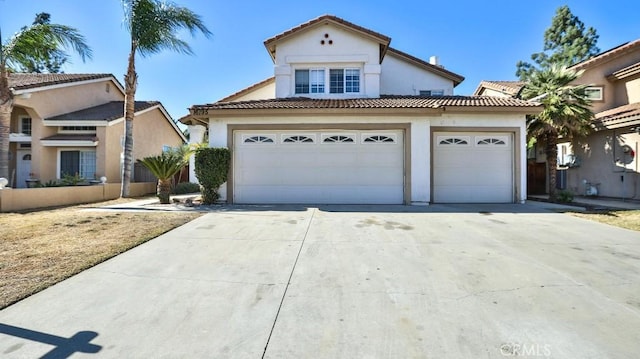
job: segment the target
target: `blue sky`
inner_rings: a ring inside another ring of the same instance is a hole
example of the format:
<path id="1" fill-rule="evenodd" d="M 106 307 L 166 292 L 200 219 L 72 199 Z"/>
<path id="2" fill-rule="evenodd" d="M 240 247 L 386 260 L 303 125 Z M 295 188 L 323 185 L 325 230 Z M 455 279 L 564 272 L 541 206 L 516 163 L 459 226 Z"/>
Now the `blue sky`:
<path id="1" fill-rule="evenodd" d="M 605 50 L 640 37 L 640 2 L 636 0 L 580 1 L 474 1 L 398 1 L 360 0 L 254 1 L 176 0 L 179 4 L 199 13 L 214 36 L 208 39 L 198 34 L 193 40 L 186 33 L 185 38 L 192 46 L 196 56 L 165 52 L 137 60 L 139 79 L 137 100 L 160 100 L 175 119 L 187 114 L 190 105 L 214 102 L 227 95 L 273 75 L 273 64 L 263 45 L 263 40 L 323 14 L 331 14 L 391 37 L 391 46 L 426 60 L 436 54 L 446 68 L 467 78 L 454 90 L 457 95 L 472 94 L 480 80 L 515 80 L 515 65 L 518 60 L 528 60 L 531 53 L 541 51 L 543 44 L 543 34 L 558 7 L 566 4 L 587 25 L 595 28 L 600 36 L 598 47 Z M 122 9 L 120 0 L 0 0 L 0 27 L 4 40 L 24 26 L 31 23 L 37 12 L 49 12 L 52 22 L 75 26 L 86 38 L 94 53 L 93 60 L 83 63 L 77 58 L 63 68 L 65 73 L 112 73 L 123 83 L 128 51 L 128 34 L 122 22 Z"/>

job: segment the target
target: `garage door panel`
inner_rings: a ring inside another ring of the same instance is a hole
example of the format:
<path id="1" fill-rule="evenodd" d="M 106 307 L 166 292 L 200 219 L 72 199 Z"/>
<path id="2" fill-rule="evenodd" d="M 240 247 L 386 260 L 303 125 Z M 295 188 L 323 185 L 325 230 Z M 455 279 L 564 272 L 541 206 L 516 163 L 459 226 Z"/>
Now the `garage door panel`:
<path id="1" fill-rule="evenodd" d="M 513 167 L 514 157 L 512 138 L 510 134 L 498 133 L 450 133 L 434 133 L 433 174 L 433 196 L 434 202 L 447 203 L 496 203 L 513 201 Z"/>
<path id="2" fill-rule="evenodd" d="M 267 134 L 262 134 L 256 131 L 239 131 L 234 134 L 234 201 L 238 203 L 341 203 L 402 204 L 404 197 L 404 148 L 402 144 L 402 130 L 390 131 L 395 143 L 363 143 L 364 139 L 369 138 L 366 131 L 351 131 L 331 133 L 325 133 L 318 131 L 295 132 L 295 136 L 307 136 L 317 140 L 313 143 L 284 143 L 282 139 L 291 138 L 293 132 L 283 131 L 271 131 Z M 276 139 L 271 143 L 265 144 L 243 143 L 244 138 L 258 138 L 269 135 Z M 321 142 L 325 137 L 342 136 L 353 138 L 354 143 Z"/>

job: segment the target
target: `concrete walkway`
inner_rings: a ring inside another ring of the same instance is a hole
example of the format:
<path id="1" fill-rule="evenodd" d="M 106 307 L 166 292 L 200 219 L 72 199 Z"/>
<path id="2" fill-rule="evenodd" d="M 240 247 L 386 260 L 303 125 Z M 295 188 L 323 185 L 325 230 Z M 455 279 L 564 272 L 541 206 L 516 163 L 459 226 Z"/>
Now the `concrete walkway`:
<path id="1" fill-rule="evenodd" d="M 456 358 L 502 358 L 506 356 L 560 358 L 635 358 L 640 350 L 640 234 L 545 210 L 541 205 L 435 205 L 421 208 L 398 206 L 323 206 L 315 209 L 302 206 L 225 206 L 1 311 L 0 321 L 0 358 Z"/>

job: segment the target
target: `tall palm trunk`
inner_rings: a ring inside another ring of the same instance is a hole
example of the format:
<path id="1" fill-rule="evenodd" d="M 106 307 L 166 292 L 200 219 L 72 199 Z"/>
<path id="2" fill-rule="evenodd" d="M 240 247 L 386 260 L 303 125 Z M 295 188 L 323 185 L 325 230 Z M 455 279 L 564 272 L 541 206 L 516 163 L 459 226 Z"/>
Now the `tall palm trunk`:
<path id="1" fill-rule="evenodd" d="M 9 152 L 10 144 L 9 139 L 11 119 L 11 115 L 13 104 L 13 98 L 8 83 L 8 73 L 4 65 L 5 64 L 0 64 L 0 176 L 9 179 Z"/>
<path id="2" fill-rule="evenodd" d="M 131 172 L 133 160 L 133 123 L 135 111 L 135 96 L 137 84 L 137 74 L 135 70 L 135 58 L 136 46 L 135 42 L 132 42 L 131 50 L 128 61 L 128 69 L 125 78 L 125 128 L 124 135 L 125 139 L 124 148 L 124 156 L 123 171 L 121 189 L 121 197 L 130 197 L 130 192 Z"/>
<path id="3" fill-rule="evenodd" d="M 545 136 L 545 152 L 547 161 L 549 181 L 549 200 L 553 202 L 557 201 L 557 192 L 556 188 L 557 178 L 557 159 L 558 149 L 557 151 L 558 138 L 557 133 L 553 132 L 548 132 Z"/>

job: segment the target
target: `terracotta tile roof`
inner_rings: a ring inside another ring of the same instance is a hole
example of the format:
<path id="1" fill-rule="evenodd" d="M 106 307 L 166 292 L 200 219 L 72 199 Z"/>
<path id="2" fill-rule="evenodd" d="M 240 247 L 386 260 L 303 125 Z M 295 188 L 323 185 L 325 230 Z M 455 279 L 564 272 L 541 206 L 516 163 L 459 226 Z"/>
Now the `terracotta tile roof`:
<path id="1" fill-rule="evenodd" d="M 242 96 L 254 90 L 259 88 L 270 84 L 275 83 L 275 77 L 271 77 L 264 80 L 249 86 L 232 94 L 221 99 L 217 102 L 226 102 L 231 101 L 235 98 Z"/>
<path id="2" fill-rule="evenodd" d="M 54 85 L 68 83 L 97 79 L 113 77 L 113 74 L 50 74 L 28 73 L 9 73 L 9 87 L 17 90 L 21 90 L 41 87 Z"/>
<path id="3" fill-rule="evenodd" d="M 539 104 L 516 99 L 485 96 L 433 96 L 429 97 L 419 96 L 382 96 L 378 98 L 336 99 L 312 99 L 303 97 L 250 101 L 230 102 L 220 102 L 209 104 L 192 106 L 190 111 L 199 110 L 237 110 L 241 109 L 254 110 L 287 109 L 404 109 L 414 108 L 435 109 L 445 107 L 496 107 L 529 108 L 538 107 Z"/>
<path id="4" fill-rule="evenodd" d="M 589 67 L 595 64 L 620 55 L 633 50 L 640 47 L 640 38 L 620 45 L 611 49 L 605 51 L 591 58 L 573 65 L 568 68 L 572 69 L 577 70 Z"/>
<path id="5" fill-rule="evenodd" d="M 464 77 L 445 69 L 444 67 L 438 66 L 406 53 L 396 49 L 389 47 L 388 52 L 395 55 L 403 58 L 421 66 L 429 71 L 433 72 L 453 81 L 454 83 L 454 87 L 456 86 L 464 80 Z"/>
<path id="6" fill-rule="evenodd" d="M 480 83 L 474 93 L 474 95 L 479 95 L 482 88 L 488 88 L 497 91 L 502 92 L 511 96 L 517 96 L 525 84 L 525 82 L 519 81 L 492 81 L 484 80 L 480 82 Z"/>
<path id="7" fill-rule="evenodd" d="M 606 76 L 606 78 L 612 81 L 623 79 L 632 76 L 637 75 L 640 71 L 640 62 L 633 64 L 624 68 L 618 70 Z"/>
<path id="8" fill-rule="evenodd" d="M 367 35 L 376 39 L 385 47 L 381 54 L 380 62 L 391 40 L 391 38 L 387 36 L 347 21 L 336 16 L 327 14 L 311 20 L 281 33 L 264 41 L 264 44 L 272 58 L 275 59 L 275 43 L 291 35 L 320 23 L 332 23 L 337 24 L 363 34 Z"/>
<path id="9" fill-rule="evenodd" d="M 595 114 L 594 124 L 596 128 L 616 128 L 633 125 L 640 125 L 640 102 L 629 104 L 604 111 Z"/>
<path id="10" fill-rule="evenodd" d="M 124 101 L 113 101 L 100 105 L 48 118 L 45 120 L 52 121 L 112 121 L 124 117 Z M 158 101 L 135 101 L 135 111 L 138 112 L 160 104 Z"/>

